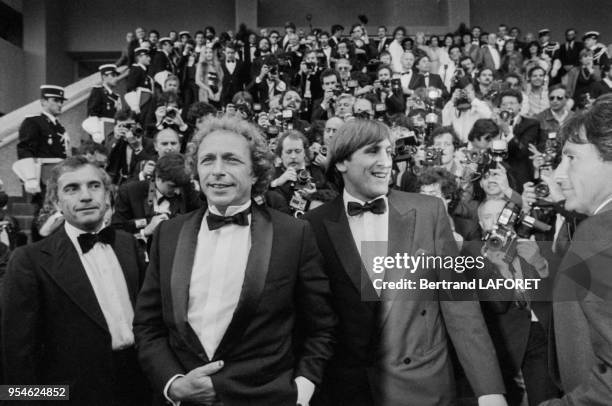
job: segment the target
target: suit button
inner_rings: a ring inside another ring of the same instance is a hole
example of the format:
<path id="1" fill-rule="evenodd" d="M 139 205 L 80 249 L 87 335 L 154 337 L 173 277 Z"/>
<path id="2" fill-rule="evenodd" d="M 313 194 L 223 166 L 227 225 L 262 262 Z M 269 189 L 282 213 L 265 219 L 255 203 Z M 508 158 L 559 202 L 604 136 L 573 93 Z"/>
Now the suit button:
<path id="1" fill-rule="evenodd" d="M 405 365 L 409 365 L 411 363 L 411 359 L 407 357 L 407 358 L 404 359 L 403 362 Z"/>
<path id="2" fill-rule="evenodd" d="M 422 310 L 421 315 L 421 316 L 425 316 L 426 314 L 426 310 Z"/>
<path id="3" fill-rule="evenodd" d="M 607 366 L 605 364 L 601 363 L 598 366 L 599 372 L 603 374 L 606 373 L 607 369 Z"/>

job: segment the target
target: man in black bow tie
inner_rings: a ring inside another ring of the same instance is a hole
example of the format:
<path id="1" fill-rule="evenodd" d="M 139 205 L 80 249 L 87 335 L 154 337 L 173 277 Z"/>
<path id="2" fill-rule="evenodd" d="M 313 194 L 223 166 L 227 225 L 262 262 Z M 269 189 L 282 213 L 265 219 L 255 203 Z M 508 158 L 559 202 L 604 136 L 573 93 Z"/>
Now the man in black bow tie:
<path id="1" fill-rule="evenodd" d="M 322 268 L 321 258 L 309 224 L 255 203 L 265 191 L 273 173 L 272 163 L 268 158 L 268 147 L 258 129 L 249 122 L 226 117 L 208 119 L 193 140 L 197 147 L 193 156 L 201 188 L 209 207 L 161 223 L 154 234 L 147 276 L 138 300 L 134 325 L 140 360 L 160 401 L 185 402 L 189 404 L 273 406 L 308 405 L 316 385 L 320 385 L 327 359 L 331 356 L 335 316 L 330 306 L 329 282 Z"/>
<path id="2" fill-rule="evenodd" d="M 6 384 L 33 385 L 68 385 L 70 400 L 74 405 L 150 405 L 150 390 L 138 364 L 132 329 L 133 306 L 144 275 L 144 262 L 138 252 L 135 239 L 125 232 L 104 228 L 104 216 L 110 205 L 110 178 L 102 169 L 90 163 L 83 157 L 72 157 L 67 159 L 52 170 L 48 188 L 52 200 L 65 218 L 64 227 L 40 242 L 16 249 L 10 262 L 4 281 L 1 327 L 4 376 Z"/>
<path id="3" fill-rule="evenodd" d="M 337 199 L 307 213 L 305 217 L 312 224 L 330 276 L 333 302 L 340 321 L 338 349 L 330 361 L 320 394 L 313 405 L 389 406 L 414 405 L 450 405 L 455 403 L 453 372 L 448 350 L 447 333 L 450 337 L 481 405 L 505 405 L 503 384 L 492 344 L 477 301 L 441 301 L 442 292 L 416 292 L 408 290 L 384 290 L 377 279 L 394 283 L 406 277 L 406 270 L 388 269 L 385 274 L 379 274 L 363 259 L 374 252 L 378 255 L 393 257 L 400 255 L 418 256 L 420 252 L 443 257 L 457 254 L 447 215 L 442 200 L 428 196 L 394 191 L 389 193 L 393 149 L 388 127 L 378 121 L 357 119 L 344 123 L 332 140 L 328 152 L 330 173 L 342 192 Z M 416 276 L 438 280 L 444 276 L 442 270 L 416 269 Z"/>

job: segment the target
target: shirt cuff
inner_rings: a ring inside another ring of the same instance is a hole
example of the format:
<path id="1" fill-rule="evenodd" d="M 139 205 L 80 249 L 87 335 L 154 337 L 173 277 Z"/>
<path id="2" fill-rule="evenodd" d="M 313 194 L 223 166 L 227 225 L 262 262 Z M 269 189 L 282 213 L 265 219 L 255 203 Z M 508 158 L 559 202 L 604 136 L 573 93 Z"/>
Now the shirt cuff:
<path id="1" fill-rule="evenodd" d="M 186 376 L 182 374 L 178 374 L 176 375 L 175 375 L 171 378 L 169 380 L 166 384 L 163 391 L 163 394 L 165 398 L 171 405 L 176 406 L 180 406 L 181 402 L 179 401 L 173 401 L 169 396 L 168 391 L 171 385 L 177 378 L 183 377 Z"/>

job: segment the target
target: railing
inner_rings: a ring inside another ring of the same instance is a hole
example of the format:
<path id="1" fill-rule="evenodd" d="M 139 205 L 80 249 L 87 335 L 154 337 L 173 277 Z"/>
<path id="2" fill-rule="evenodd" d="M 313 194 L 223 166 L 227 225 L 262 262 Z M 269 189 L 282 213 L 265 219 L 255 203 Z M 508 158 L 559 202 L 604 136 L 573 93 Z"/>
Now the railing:
<path id="1" fill-rule="evenodd" d="M 16 147 L 18 138 L 18 130 L 25 117 L 40 114 L 41 110 L 40 101 L 36 100 L 0 118 L 0 178 L 4 183 L 6 192 L 11 196 L 18 196 L 22 195 L 21 183 L 12 170 L 12 165 L 17 159 Z M 81 123 L 86 117 L 86 101 L 93 86 L 100 84 L 100 75 L 95 73 L 70 85 L 65 88 L 65 96 L 68 100 L 64 103 L 62 113 L 58 118 L 70 136 L 72 147 L 78 147 L 82 139 L 89 137 L 81 128 Z M 120 82 L 127 76 L 127 67 L 120 67 Z"/>

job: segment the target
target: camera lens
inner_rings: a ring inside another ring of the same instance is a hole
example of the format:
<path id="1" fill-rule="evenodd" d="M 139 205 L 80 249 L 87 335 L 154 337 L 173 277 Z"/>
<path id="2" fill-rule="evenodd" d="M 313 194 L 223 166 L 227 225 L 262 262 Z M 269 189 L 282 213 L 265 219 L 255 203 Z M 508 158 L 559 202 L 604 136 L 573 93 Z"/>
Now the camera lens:
<path id="1" fill-rule="evenodd" d="M 497 251 L 501 250 L 504 244 L 503 240 L 500 237 L 496 236 L 492 236 L 486 241 L 486 245 L 487 249 L 495 251 Z"/>
<path id="2" fill-rule="evenodd" d="M 550 193 L 550 189 L 546 183 L 541 182 L 536 185 L 534 191 L 537 198 L 544 198 L 548 197 Z"/>

